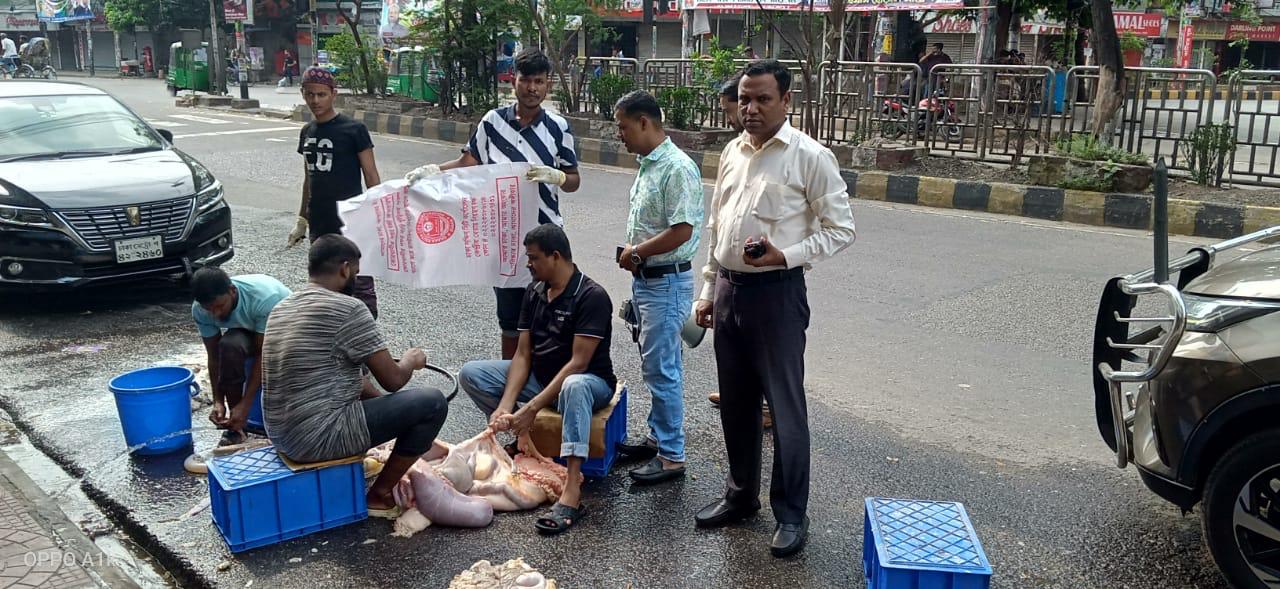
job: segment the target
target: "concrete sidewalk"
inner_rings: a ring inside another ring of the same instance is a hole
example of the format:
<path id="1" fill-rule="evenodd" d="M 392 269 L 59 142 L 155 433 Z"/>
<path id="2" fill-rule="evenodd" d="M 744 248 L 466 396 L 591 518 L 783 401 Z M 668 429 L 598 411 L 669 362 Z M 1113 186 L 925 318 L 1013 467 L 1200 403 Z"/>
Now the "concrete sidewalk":
<path id="1" fill-rule="evenodd" d="M 0 587 L 84 588 L 89 587 L 122 588 L 137 588 L 136 584 L 112 564 L 111 560 L 61 512 L 55 502 L 36 485 L 6 453 L 0 451 Z"/>

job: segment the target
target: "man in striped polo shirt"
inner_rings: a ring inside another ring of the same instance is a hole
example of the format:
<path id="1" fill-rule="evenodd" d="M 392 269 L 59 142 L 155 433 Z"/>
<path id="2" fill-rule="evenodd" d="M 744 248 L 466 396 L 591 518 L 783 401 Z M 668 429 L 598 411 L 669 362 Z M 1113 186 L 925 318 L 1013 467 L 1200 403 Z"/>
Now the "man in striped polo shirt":
<path id="1" fill-rule="evenodd" d="M 526 162 L 533 164 L 527 179 L 540 183 L 539 224 L 564 225 L 559 208 L 559 192 L 576 192 L 581 184 L 573 136 L 565 118 L 542 109 L 542 104 L 551 91 L 551 62 L 540 49 L 530 48 L 519 53 L 515 59 L 516 78 L 514 86 L 517 102 L 510 106 L 494 109 L 486 113 L 473 136 L 458 159 L 442 164 L 427 164 L 412 171 L 405 177 L 410 183 L 447 170 L 464 167 L 514 162 Z M 511 359 L 516 352 L 519 334 L 517 328 L 523 296 L 530 277 L 525 273 L 523 283 L 506 288 L 495 288 L 498 321 L 502 332 L 502 359 Z"/>

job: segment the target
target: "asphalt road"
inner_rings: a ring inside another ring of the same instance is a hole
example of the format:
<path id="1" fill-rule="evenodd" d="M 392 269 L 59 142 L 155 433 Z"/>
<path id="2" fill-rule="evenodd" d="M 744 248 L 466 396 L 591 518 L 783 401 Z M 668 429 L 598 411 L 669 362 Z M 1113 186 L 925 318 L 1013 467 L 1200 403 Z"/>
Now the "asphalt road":
<path id="1" fill-rule="evenodd" d="M 720 494 L 726 467 L 717 412 L 704 399 L 716 386 L 713 352 L 708 344 L 685 353 L 689 478 L 658 488 L 631 487 L 622 467 L 586 490 L 592 513 L 573 532 L 550 540 L 534 534 L 531 513 L 504 514 L 485 530 L 430 529 L 409 540 L 389 537 L 389 523 L 370 521 L 231 557 L 206 515 L 173 522 L 207 493 L 204 478 L 182 474 L 181 458 L 127 458 L 107 382 L 115 374 L 160 362 L 199 362 L 202 354 L 183 292 L 167 281 L 59 297 L 17 297 L 0 302 L 0 403 L 39 447 L 76 476 L 85 476 L 86 491 L 121 519 L 140 523 L 133 535 L 153 538 L 179 576 L 227 587 L 413 586 L 441 587 L 476 560 L 521 557 L 567 587 L 848 587 L 861 585 L 862 507 L 865 496 L 953 500 L 965 503 L 994 568 L 995 587 L 1215 587 L 1222 583 L 1204 549 L 1197 517 L 1185 517 L 1144 490 L 1133 470 L 1117 471 L 1094 426 L 1088 359 L 1095 300 L 1108 277 L 1150 265 L 1150 238 L 1139 233 L 854 200 L 860 238 L 848 251 L 815 269 L 807 278 L 812 310 L 806 376 L 813 438 L 812 528 L 810 545 L 801 557 L 780 562 L 767 554 L 773 522 L 767 510 L 746 525 L 721 531 L 695 531 L 691 515 Z M 177 145 L 206 164 L 225 183 L 235 216 L 237 255 L 226 267 L 231 273 L 267 272 L 296 287 L 304 283 L 305 252 L 281 248 L 296 211 L 302 170 L 293 123 L 216 112 L 178 109 L 155 81 L 97 80 L 158 127 L 174 131 Z M 452 369 L 498 352 L 490 290 L 460 287 L 419 292 L 380 283 L 381 325 L 395 351 L 414 343 L 428 349 L 433 362 Z M 586 167 L 582 189 L 562 203 L 579 266 L 619 300 L 627 296 L 630 279 L 609 262 L 624 230 L 630 172 Z M 384 179 L 401 175 L 415 164 L 452 158 L 456 146 L 375 135 L 376 157 Z M 629 431 L 641 433 L 649 403 L 639 380 L 638 355 L 617 323 L 612 351 L 619 376 L 633 383 Z M 484 422 L 462 399 L 454 403 L 442 437 L 453 442 L 475 434 Z M 217 432 L 198 431 L 197 447 L 212 446 Z M 1175 239 L 1175 252 L 1194 243 Z"/>

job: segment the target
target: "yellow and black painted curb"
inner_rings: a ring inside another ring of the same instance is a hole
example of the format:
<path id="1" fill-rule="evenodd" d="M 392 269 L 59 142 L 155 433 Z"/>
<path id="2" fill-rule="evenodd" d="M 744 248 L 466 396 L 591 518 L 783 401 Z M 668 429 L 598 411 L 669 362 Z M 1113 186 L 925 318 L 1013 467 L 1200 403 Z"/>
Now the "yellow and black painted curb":
<path id="1" fill-rule="evenodd" d="M 1268 100 L 1266 101 L 1280 100 L 1280 91 L 1263 90 L 1248 90 L 1236 93 L 1233 97 L 1225 88 L 1220 88 L 1213 92 L 1194 90 L 1147 90 L 1146 95 L 1146 100 L 1198 100 L 1207 99 L 1211 96 L 1216 100 L 1226 100 L 1237 96 L 1246 101 Z"/>
<path id="2" fill-rule="evenodd" d="M 1046 187 L 984 182 L 894 174 L 889 172 L 842 170 L 850 196 L 859 199 L 1009 215 L 1046 220 L 1131 229 L 1151 229 L 1154 198 L 1150 195 L 1089 192 Z M 1238 205 L 1171 199 L 1168 208 L 1170 234 L 1217 238 L 1230 238 L 1280 224 L 1280 208 Z M 402 115 L 392 115 L 362 111 L 342 111 L 373 131 L 457 143 L 467 143 L 474 129 L 474 124 Z M 576 143 L 579 160 L 585 163 L 633 169 L 639 167 L 636 159 L 620 143 L 580 137 Z M 686 151 L 701 168 L 704 178 L 715 180 L 720 153 Z M 294 110 L 294 119 L 305 122 L 313 118 L 304 106 Z"/>

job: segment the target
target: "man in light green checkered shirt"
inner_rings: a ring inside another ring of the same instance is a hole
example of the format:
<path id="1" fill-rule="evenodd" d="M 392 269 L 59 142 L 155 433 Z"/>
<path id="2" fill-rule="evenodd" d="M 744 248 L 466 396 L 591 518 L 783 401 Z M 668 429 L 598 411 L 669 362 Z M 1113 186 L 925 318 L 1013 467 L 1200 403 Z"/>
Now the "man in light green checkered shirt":
<path id="1" fill-rule="evenodd" d="M 667 137 L 663 129 L 662 112 L 653 96 L 639 90 L 621 98 L 614 109 L 620 139 L 639 160 L 639 171 L 631 190 L 627 240 L 618 259 L 619 266 L 633 274 L 633 303 L 639 320 L 643 378 L 652 397 L 647 436 L 641 445 L 624 445 L 621 451 L 634 457 L 651 458 L 646 464 L 629 472 L 637 483 L 658 483 L 680 478 L 685 474 L 683 376 L 680 330 L 691 312 L 694 288 L 691 262 L 697 251 L 704 214 L 704 192 L 700 168 Z"/>

